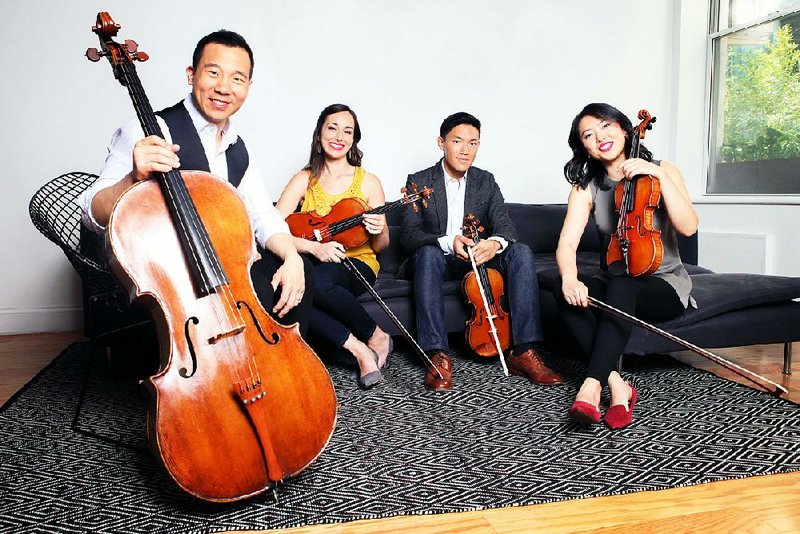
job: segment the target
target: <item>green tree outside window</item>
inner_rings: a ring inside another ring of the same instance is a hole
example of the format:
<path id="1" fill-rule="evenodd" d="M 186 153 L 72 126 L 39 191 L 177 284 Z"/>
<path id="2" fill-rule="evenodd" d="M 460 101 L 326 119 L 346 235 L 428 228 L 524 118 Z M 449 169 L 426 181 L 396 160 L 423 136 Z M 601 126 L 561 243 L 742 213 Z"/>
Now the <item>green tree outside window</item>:
<path id="1" fill-rule="evenodd" d="M 730 163 L 773 159 L 800 158 L 800 51 L 793 39 L 791 26 L 784 25 L 775 32 L 773 41 L 762 47 L 733 46 L 729 49 L 724 107 L 724 135 L 720 156 L 721 161 Z"/>

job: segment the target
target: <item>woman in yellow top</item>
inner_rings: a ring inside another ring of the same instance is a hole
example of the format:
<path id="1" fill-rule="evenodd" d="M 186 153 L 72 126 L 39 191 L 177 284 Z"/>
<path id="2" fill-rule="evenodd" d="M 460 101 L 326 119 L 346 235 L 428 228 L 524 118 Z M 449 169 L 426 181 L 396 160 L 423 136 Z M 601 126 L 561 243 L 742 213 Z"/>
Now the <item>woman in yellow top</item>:
<path id="1" fill-rule="evenodd" d="M 380 369 L 384 366 L 391 348 L 391 339 L 364 310 L 356 298 L 366 290 L 341 262 L 346 255 L 369 282 L 374 284 L 379 270 L 376 254 L 389 245 L 389 234 L 384 215 L 365 214 L 362 221 L 371 239 L 364 245 L 347 250 L 338 242 L 321 243 L 300 238 L 293 239 L 299 251 L 311 254 L 320 262 L 315 269 L 314 297 L 309 329 L 327 341 L 348 350 L 357 360 L 360 370 L 358 384 L 367 390 L 383 379 Z M 385 204 L 385 196 L 379 179 L 361 168 L 362 151 L 357 148 L 361 133 L 356 115 L 347 105 L 334 104 L 325 108 L 320 114 L 313 134 L 308 165 L 290 179 L 277 203 L 277 208 L 286 218 L 302 203 L 300 211 L 315 211 L 321 215 L 327 214 L 335 203 L 345 198 L 354 197 L 364 201 L 372 208 Z"/>

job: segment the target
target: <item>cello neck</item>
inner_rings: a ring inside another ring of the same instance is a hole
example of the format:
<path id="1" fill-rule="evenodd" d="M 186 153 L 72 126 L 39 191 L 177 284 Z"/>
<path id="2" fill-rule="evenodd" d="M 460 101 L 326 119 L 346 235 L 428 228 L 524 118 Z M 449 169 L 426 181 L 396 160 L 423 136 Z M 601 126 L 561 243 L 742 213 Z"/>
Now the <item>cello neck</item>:
<path id="1" fill-rule="evenodd" d="M 166 173 L 153 173 L 161 186 L 165 201 L 183 249 L 195 287 L 202 296 L 215 292 L 217 287 L 228 284 L 228 279 L 219 261 L 217 253 L 199 216 L 179 171 L 173 169 Z M 120 81 L 127 89 L 145 136 L 156 136 L 165 138 L 132 62 L 125 62 L 120 65 L 119 75 Z"/>

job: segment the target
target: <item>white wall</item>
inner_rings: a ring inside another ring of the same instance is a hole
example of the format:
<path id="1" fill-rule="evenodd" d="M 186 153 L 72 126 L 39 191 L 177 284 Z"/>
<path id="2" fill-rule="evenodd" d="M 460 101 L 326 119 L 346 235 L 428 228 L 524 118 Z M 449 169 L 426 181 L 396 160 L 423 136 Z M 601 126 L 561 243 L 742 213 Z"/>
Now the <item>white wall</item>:
<path id="1" fill-rule="evenodd" d="M 6 69 L 0 80 L 0 97 L 7 126 L 0 131 L 5 193 L 0 202 L 4 257 L 0 266 L 0 333 L 61 330 L 79 326 L 79 291 L 76 277 L 60 251 L 36 232 L 27 216 L 27 203 L 34 191 L 49 178 L 70 170 L 98 171 L 112 130 L 134 116 L 125 89 L 114 81 L 108 63 L 91 64 L 81 54 L 98 43 L 90 28 L 98 11 L 107 10 L 122 27 L 119 39 L 135 39 L 152 58 L 137 68 L 155 109 L 174 103 L 189 91 L 183 73 L 198 38 L 222 26 L 243 33 L 254 49 L 256 62 L 252 94 L 235 120 L 264 170 L 272 193 L 277 196 L 288 177 L 305 163 L 311 133 L 318 113 L 327 103 L 345 102 L 357 110 L 364 134 L 365 167 L 382 177 L 388 198 L 396 198 L 407 174 L 430 165 L 440 156 L 435 141 L 441 120 L 453 111 L 466 110 L 478 116 L 484 124 L 481 149 L 476 165 L 494 171 L 508 200 L 522 202 L 564 202 L 568 191 L 561 169 L 570 154 L 565 142 L 572 117 L 589 101 L 608 101 L 631 115 L 644 106 L 660 119 L 646 141 L 651 150 L 684 168 L 693 194 L 699 195 L 702 173 L 702 97 L 705 80 L 705 33 L 680 29 L 700 12 L 688 2 L 626 0 L 600 3 L 589 0 L 486 2 L 482 0 L 386 2 L 364 0 L 320 1 L 211 2 L 206 0 L 166 2 L 109 0 L 76 2 L 5 0 L 0 4 L 0 62 Z M 775 270 L 791 271 L 782 262 L 772 262 Z"/>

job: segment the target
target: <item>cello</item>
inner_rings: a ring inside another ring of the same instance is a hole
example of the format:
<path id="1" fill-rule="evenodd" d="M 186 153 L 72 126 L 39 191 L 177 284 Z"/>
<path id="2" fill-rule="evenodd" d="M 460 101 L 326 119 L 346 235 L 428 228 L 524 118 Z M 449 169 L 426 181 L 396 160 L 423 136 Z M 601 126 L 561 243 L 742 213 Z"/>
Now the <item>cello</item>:
<path id="1" fill-rule="evenodd" d="M 470 246 L 468 252 L 473 270 L 465 274 L 462 283 L 462 289 L 473 310 L 473 315 L 467 322 L 465 333 L 466 342 L 478 356 L 485 357 L 499 356 L 505 374 L 508 375 L 504 354 L 511 344 L 511 323 L 510 314 L 501 307 L 501 299 L 504 292 L 503 276 L 495 269 L 487 268 L 485 264 L 476 265 Z M 480 234 L 483 230 L 479 220 L 472 214 L 466 214 L 462 228 L 476 245 L 480 240 Z"/>
<path id="2" fill-rule="evenodd" d="M 642 175 L 629 179 L 624 179 L 618 183 L 615 192 L 615 210 L 618 215 L 617 227 L 609 243 L 606 258 L 606 264 L 614 275 L 626 273 L 632 277 L 644 276 L 656 272 L 663 258 L 663 246 L 660 235 L 661 231 L 654 228 L 654 212 L 661 202 L 660 183 L 658 178 L 648 175 Z M 634 130 L 631 140 L 630 158 L 639 158 L 640 140 L 645 138 L 646 131 L 652 129 L 652 124 L 657 120 L 646 110 L 639 110 L 638 117 L 641 122 Z"/>
<path id="3" fill-rule="evenodd" d="M 257 300 L 250 277 L 250 267 L 258 257 L 248 214 L 234 187 L 206 172 L 171 170 L 131 186 L 114 204 L 106 234 L 106 250 L 111 270 L 132 299 L 150 308 L 157 331 L 160 349 L 160 367 L 158 373 L 142 382 L 149 394 L 147 423 L 149 440 L 154 456 L 179 487 L 198 498 L 210 501 L 233 501 L 257 495 L 299 473 L 318 457 L 332 435 L 336 420 L 337 403 L 334 388 L 323 364 L 301 338 L 296 326 L 284 327 L 272 319 Z M 102 11 L 92 29 L 100 39 L 101 50 L 90 49 L 85 53 L 92 62 L 107 57 L 117 79 L 128 91 L 145 135 L 164 137 L 132 63 L 148 59 L 130 39 L 121 45 L 113 40 L 120 26 Z"/>

